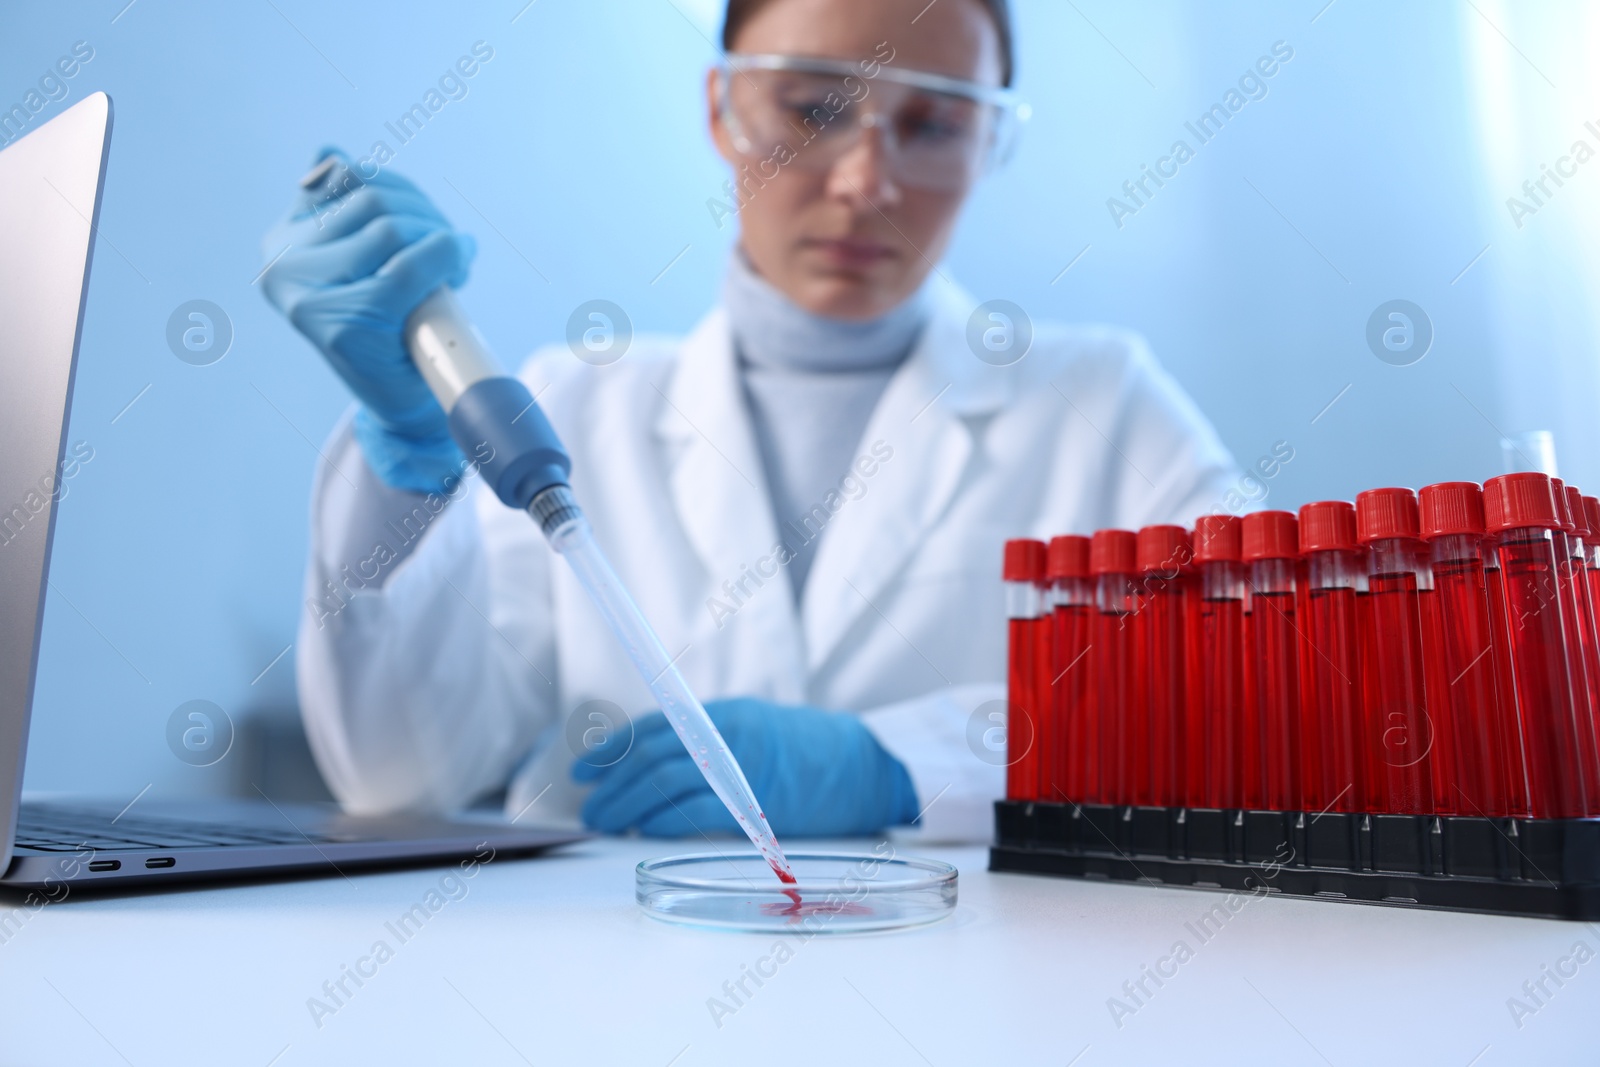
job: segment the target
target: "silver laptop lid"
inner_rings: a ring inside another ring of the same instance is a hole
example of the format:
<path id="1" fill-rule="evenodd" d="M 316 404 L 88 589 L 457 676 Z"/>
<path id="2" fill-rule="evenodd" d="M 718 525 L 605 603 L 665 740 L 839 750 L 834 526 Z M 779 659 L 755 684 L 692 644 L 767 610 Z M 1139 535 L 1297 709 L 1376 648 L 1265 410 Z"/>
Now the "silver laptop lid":
<path id="1" fill-rule="evenodd" d="M 112 123 L 111 100 L 99 91 L 0 151 L 0 847 L 0 871 L 11 857 L 23 769 L 66 424 Z"/>

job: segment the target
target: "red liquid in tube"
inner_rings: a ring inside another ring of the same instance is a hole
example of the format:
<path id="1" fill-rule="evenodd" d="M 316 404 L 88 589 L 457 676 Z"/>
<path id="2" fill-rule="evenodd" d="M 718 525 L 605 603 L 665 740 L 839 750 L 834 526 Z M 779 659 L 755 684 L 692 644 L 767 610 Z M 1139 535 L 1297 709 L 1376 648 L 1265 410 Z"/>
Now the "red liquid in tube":
<path id="1" fill-rule="evenodd" d="M 1089 571 L 1089 538 L 1078 536 L 1053 537 L 1048 547 L 1047 576 L 1053 589 L 1052 654 L 1054 720 L 1058 731 L 1058 745 L 1053 778 L 1045 783 L 1044 800 L 1084 803 L 1090 795 L 1090 785 L 1098 760 L 1098 731 L 1094 729 L 1092 674 L 1090 656 L 1094 610 L 1094 587 Z"/>
<path id="2" fill-rule="evenodd" d="M 1555 533 L 1560 532 L 1553 490 L 1549 477 L 1531 471 L 1491 478 L 1483 485 L 1486 525 L 1498 553 L 1510 656 L 1521 722 L 1530 815 L 1537 818 L 1575 818 L 1586 814 L 1589 802 L 1580 765 L 1580 718 L 1571 690 L 1561 601 L 1558 589 Z"/>
<path id="3" fill-rule="evenodd" d="M 1591 809 L 1600 808 L 1600 755 L 1597 751 L 1596 737 L 1600 735 L 1600 657 L 1594 643 L 1595 630 L 1592 600 L 1588 584 L 1585 556 L 1590 535 L 1581 495 L 1575 487 L 1565 485 L 1563 507 L 1557 514 L 1563 519 L 1563 531 L 1567 536 L 1567 556 L 1564 562 L 1558 561 L 1558 569 L 1563 580 L 1570 616 L 1567 632 L 1570 664 L 1581 665 L 1586 700 L 1580 707 L 1587 707 L 1588 729 L 1584 730 L 1580 739 L 1585 745 L 1583 756 L 1588 773 L 1584 783 Z"/>
<path id="4" fill-rule="evenodd" d="M 1182 806 L 1185 802 L 1185 760 L 1189 681 L 1186 668 L 1188 623 L 1194 593 L 1193 552 L 1188 532 L 1180 526 L 1158 525 L 1140 529 L 1136 544 L 1141 603 L 1136 616 L 1137 669 L 1148 741 L 1144 754 L 1149 772 L 1139 778 L 1140 793 L 1133 802 L 1159 806 Z"/>
<path id="5" fill-rule="evenodd" d="M 1241 559 L 1241 522 L 1232 515 L 1207 515 L 1197 521 L 1193 540 L 1201 592 L 1197 623 L 1199 676 L 1188 735 L 1191 756 L 1187 781 L 1190 807 L 1236 808 L 1241 805 L 1240 746 L 1245 718 L 1243 619 L 1244 580 Z"/>
<path id="6" fill-rule="evenodd" d="M 1511 639 L 1506 610 L 1505 588 L 1497 550 L 1490 537 L 1485 537 L 1482 554 L 1491 628 L 1492 656 L 1494 660 L 1496 691 L 1495 714 L 1502 743 L 1500 765 L 1506 792 L 1507 814 L 1514 816 L 1526 816 L 1530 814 L 1523 736 L 1524 732 L 1513 673 Z"/>
<path id="7" fill-rule="evenodd" d="M 1425 570 L 1420 571 L 1419 601 L 1423 623 L 1423 657 L 1426 710 L 1429 716 L 1432 744 L 1425 761 L 1431 798 L 1430 813 L 1443 815 L 1460 814 L 1462 798 L 1456 787 L 1456 738 L 1450 694 L 1450 675 L 1446 673 L 1444 653 L 1445 629 L 1442 607 L 1434 582 L 1431 561 L 1426 554 L 1421 558 Z"/>
<path id="8" fill-rule="evenodd" d="M 1600 657 L 1600 498 L 1583 496 L 1581 502 L 1589 535 L 1584 541 L 1584 582 L 1589 598 L 1592 614 L 1596 624 L 1589 634 L 1589 644 Z M 1595 724 L 1596 744 L 1600 750 L 1600 720 Z"/>
<path id="9" fill-rule="evenodd" d="M 1357 496 L 1358 530 L 1368 553 L 1368 577 L 1371 629 L 1368 641 L 1366 763 L 1375 811 L 1405 814 L 1427 814 L 1433 806 L 1433 788 L 1428 757 L 1436 742 L 1437 728 L 1426 703 L 1422 592 L 1431 586 L 1431 574 L 1421 540 L 1416 498 L 1411 489 L 1372 489 Z"/>
<path id="10" fill-rule="evenodd" d="M 1302 656 L 1301 809 L 1312 812 L 1358 810 L 1364 794 L 1361 781 L 1362 677 L 1359 591 L 1365 584 L 1364 564 L 1356 535 L 1356 509 L 1346 501 L 1310 503 L 1300 509 L 1299 530 L 1305 578 Z"/>
<path id="11" fill-rule="evenodd" d="M 1135 605 L 1136 534 L 1123 530 L 1100 530 L 1091 538 L 1091 570 L 1096 580 L 1096 607 L 1092 656 L 1096 693 L 1096 710 L 1100 735 L 1100 788 L 1096 798 L 1100 803 L 1132 804 L 1136 774 L 1144 769 L 1142 762 L 1135 764 L 1135 752 L 1145 733 L 1133 719 L 1137 711 L 1135 696 L 1133 617 Z"/>
<path id="12" fill-rule="evenodd" d="M 1049 636 L 1049 624 L 1044 615 L 1043 585 L 1046 559 L 1046 544 L 1033 540 L 1015 540 L 1006 542 L 1003 571 L 1008 619 L 1008 693 L 1006 725 L 1006 794 L 1009 800 L 1034 800 L 1039 796 L 1040 732 L 1042 704 L 1040 654 Z"/>
<path id="13" fill-rule="evenodd" d="M 1243 696 L 1238 727 L 1236 803 L 1240 808 L 1261 807 L 1264 777 L 1261 773 L 1261 736 L 1255 704 L 1256 700 L 1258 669 L 1254 639 L 1254 617 L 1252 611 L 1252 591 L 1249 581 L 1249 565 L 1241 560 L 1241 570 L 1243 594 L 1241 602 L 1241 653 Z"/>
<path id="14" fill-rule="evenodd" d="M 1189 590 L 1183 627 L 1185 694 L 1181 714 L 1183 718 L 1183 748 L 1179 755 L 1179 786 L 1182 792 L 1174 802 L 1186 806 L 1197 806 L 1205 787 L 1206 761 L 1203 694 L 1201 688 L 1203 677 L 1203 635 L 1201 625 L 1202 586 L 1200 577 L 1196 569 L 1189 577 Z"/>
<path id="15" fill-rule="evenodd" d="M 1252 720 L 1245 725 L 1243 755 L 1243 806 L 1273 810 L 1291 810 L 1299 796 L 1294 772 L 1301 747 L 1298 666 L 1299 653 L 1295 611 L 1295 588 L 1298 548 L 1296 516 L 1287 512 L 1269 511 L 1244 516 L 1242 530 L 1242 555 L 1249 568 L 1251 655 L 1255 665 Z"/>
<path id="16" fill-rule="evenodd" d="M 1592 602 L 1595 606 L 1597 620 L 1600 620 L 1600 498 L 1585 495 L 1582 499 L 1587 523 L 1591 536 L 1590 540 L 1585 541 L 1586 559 L 1586 576 Z M 1600 631 L 1595 635 L 1596 643 L 1600 645 Z"/>
<path id="17" fill-rule="evenodd" d="M 1036 672 L 1035 686 L 1038 736 L 1035 742 L 1036 751 L 1034 800 L 1054 800 L 1053 781 L 1061 740 L 1061 732 L 1057 722 L 1052 681 L 1056 674 L 1052 659 L 1054 646 L 1053 591 L 1047 581 L 1040 584 L 1041 616 L 1033 632 L 1035 643 L 1034 663 Z"/>
<path id="18" fill-rule="evenodd" d="M 1494 623 L 1490 611 L 1482 548 L 1484 525 L 1481 488 L 1471 482 L 1451 482 L 1424 487 L 1419 495 L 1422 531 L 1429 544 L 1440 628 L 1429 654 L 1437 655 L 1444 679 L 1454 767 L 1436 776 L 1447 783 L 1442 809 L 1470 816 L 1502 816 L 1514 814 L 1506 777 L 1504 717 L 1497 705 L 1501 697 L 1494 646 Z"/>

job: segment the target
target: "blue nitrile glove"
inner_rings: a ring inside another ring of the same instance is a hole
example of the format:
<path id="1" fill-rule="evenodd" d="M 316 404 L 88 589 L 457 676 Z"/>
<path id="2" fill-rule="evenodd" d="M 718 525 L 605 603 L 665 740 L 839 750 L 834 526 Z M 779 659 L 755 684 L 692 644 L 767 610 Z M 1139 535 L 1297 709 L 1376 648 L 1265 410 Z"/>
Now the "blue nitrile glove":
<path id="1" fill-rule="evenodd" d="M 364 184 L 336 200 L 324 192 L 301 192 L 286 217 L 263 238 L 264 256 L 273 260 L 261 279 L 267 298 L 316 346 L 361 402 L 353 432 L 373 470 L 391 487 L 420 492 L 438 491 L 447 477 L 460 475 L 463 458 L 448 430 L 445 414 L 404 347 L 402 329 L 408 314 L 441 285 L 462 286 L 477 246 L 470 236 L 454 233 L 445 218 L 415 185 L 384 170 L 370 178 L 351 168 Z M 349 163 L 336 149 L 323 149 L 316 161 L 335 155 Z"/>
<path id="2" fill-rule="evenodd" d="M 741 766 L 775 834 L 779 836 L 856 836 L 912 822 L 918 813 L 915 790 L 904 766 L 886 751 L 855 715 L 806 707 L 781 706 L 751 697 L 708 702 L 706 709 Z M 617 834 L 634 828 L 649 836 L 689 836 L 705 833 L 742 833 L 737 823 L 713 791 L 662 713 L 657 711 L 637 721 L 632 746 L 620 760 L 604 768 L 579 761 L 572 772 L 576 781 L 599 783 L 581 811 L 589 828 Z"/>

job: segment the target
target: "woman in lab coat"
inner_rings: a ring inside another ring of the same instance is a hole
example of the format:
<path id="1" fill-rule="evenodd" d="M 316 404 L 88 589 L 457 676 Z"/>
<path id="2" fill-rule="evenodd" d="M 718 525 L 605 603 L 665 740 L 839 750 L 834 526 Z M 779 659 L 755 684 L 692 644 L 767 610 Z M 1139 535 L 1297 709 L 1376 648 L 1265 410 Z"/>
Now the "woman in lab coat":
<path id="1" fill-rule="evenodd" d="M 1005 538 L 1191 520 L 1227 498 L 1233 465 L 1209 426 L 1134 335 L 1111 329 L 1029 325 L 1014 307 L 980 306 L 937 267 L 968 190 L 993 161 L 1013 115 L 1011 23 L 1005 0 L 731 0 L 724 35 L 729 64 L 708 75 L 711 133 L 733 171 L 741 233 L 720 304 L 680 341 L 636 337 L 620 357 L 601 308 L 585 341 L 537 353 L 520 372 L 572 453 L 572 486 L 613 564 L 723 732 L 779 834 L 844 834 L 907 826 L 946 841 L 987 839 L 1004 767 L 983 741 L 1004 698 L 1005 629 L 999 566 Z M 734 830 L 607 628 L 526 515 L 504 508 L 474 475 L 400 344 L 404 316 L 439 284 L 462 285 L 473 248 L 411 183 L 383 171 L 336 207 L 301 203 L 267 244 L 294 247 L 265 272 L 266 292 L 347 381 L 361 403 L 331 439 L 316 480 L 305 614 L 297 647 L 300 696 L 313 752 L 334 793 L 349 810 L 452 809 L 509 784 L 507 812 L 579 816 L 595 829 L 681 835 Z"/>

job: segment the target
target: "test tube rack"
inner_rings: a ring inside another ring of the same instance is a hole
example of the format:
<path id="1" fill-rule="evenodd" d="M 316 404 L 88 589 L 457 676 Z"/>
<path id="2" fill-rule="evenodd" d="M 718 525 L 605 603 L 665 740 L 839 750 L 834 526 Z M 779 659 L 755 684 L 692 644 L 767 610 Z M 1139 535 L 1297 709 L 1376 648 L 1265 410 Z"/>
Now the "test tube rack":
<path id="1" fill-rule="evenodd" d="M 1600 920 L 1600 819 L 1544 819 L 1145 807 L 1002 800 L 996 803 L 996 843 L 990 850 L 990 870 L 1108 881 L 1434 909 L 1586 921 Z"/>

